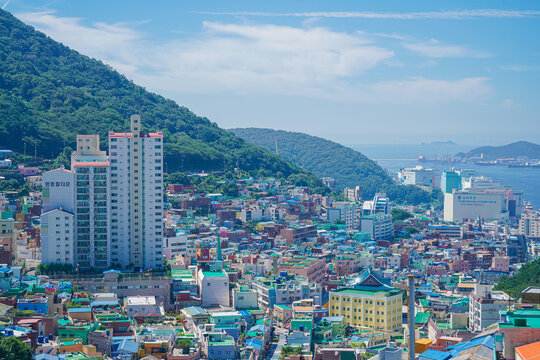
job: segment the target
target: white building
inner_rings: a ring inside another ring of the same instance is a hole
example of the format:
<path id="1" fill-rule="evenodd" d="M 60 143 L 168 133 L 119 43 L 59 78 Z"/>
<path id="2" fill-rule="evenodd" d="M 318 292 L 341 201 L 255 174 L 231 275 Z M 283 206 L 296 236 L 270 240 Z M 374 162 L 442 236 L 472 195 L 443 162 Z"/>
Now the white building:
<path id="1" fill-rule="evenodd" d="M 142 133 L 141 128 L 140 116 L 134 114 L 131 118 L 131 133 L 109 133 L 109 153 L 111 165 L 111 204 L 112 222 L 111 243 L 112 247 L 111 261 L 126 266 L 132 265 L 139 268 L 161 268 L 163 264 L 162 240 L 163 234 L 163 137 L 162 133 Z"/>
<path id="2" fill-rule="evenodd" d="M 426 169 L 419 165 L 414 168 L 405 168 L 401 170 L 398 174 L 398 178 L 402 184 L 407 185 L 412 185 L 428 187 L 440 187 L 440 175 L 438 169 Z"/>
<path id="3" fill-rule="evenodd" d="M 522 213 L 519 223 L 519 234 L 525 236 L 529 238 L 540 238 L 540 214 L 533 212 Z"/>
<path id="4" fill-rule="evenodd" d="M 488 177 L 480 176 L 473 176 L 471 177 L 462 179 L 462 189 L 491 189 L 500 187 L 501 185 L 500 183 Z"/>
<path id="5" fill-rule="evenodd" d="M 504 198 L 503 194 L 498 194 L 464 191 L 444 194 L 444 220 L 450 222 L 456 222 L 460 223 L 467 219 L 471 219 L 482 218 L 486 220 L 502 220 L 508 218 L 508 213 L 504 211 Z"/>
<path id="6" fill-rule="evenodd" d="M 332 223 L 334 223 L 339 220 L 344 222 L 347 230 L 359 229 L 359 224 L 360 217 L 362 213 L 362 205 L 359 203 L 353 203 L 351 204 L 345 204 L 337 206 L 327 209 L 327 220 Z"/>
<path id="7" fill-rule="evenodd" d="M 73 238 L 74 230 L 74 214 L 64 210 L 61 207 L 42 213 L 41 218 L 41 238 L 42 250 L 41 255 L 43 264 L 70 264 L 75 266 L 75 250 Z"/>
<path id="8" fill-rule="evenodd" d="M 360 219 L 360 230 L 364 232 L 370 232 L 372 240 L 382 240 L 391 239 L 393 236 L 393 228 L 392 219 L 391 215 L 387 214 L 376 214 L 372 215 L 364 216 Z"/>
<path id="9" fill-rule="evenodd" d="M 362 192 L 362 188 L 361 186 L 357 186 L 354 188 L 345 188 L 344 191 L 344 197 L 350 201 L 356 202 L 364 200 L 363 199 Z"/>
<path id="10" fill-rule="evenodd" d="M 188 240 L 186 235 L 178 235 L 174 237 L 167 237 L 163 238 L 163 252 L 165 259 L 169 260 L 173 258 L 177 255 L 187 256 L 187 250 Z"/>
<path id="11" fill-rule="evenodd" d="M 241 285 L 237 288 L 233 289 L 232 294 L 233 292 L 233 307 L 238 310 L 245 309 L 253 309 L 258 307 L 258 295 L 256 291 L 250 289 L 245 285 Z"/>
<path id="12" fill-rule="evenodd" d="M 229 277 L 223 272 L 212 272 L 199 270 L 197 276 L 197 281 L 199 289 L 199 293 L 202 301 L 201 305 L 204 307 L 213 306 L 229 306 L 230 303 L 229 298 Z"/>
<path id="13" fill-rule="evenodd" d="M 110 218 L 111 212 L 109 207 L 110 193 L 108 184 L 110 164 L 105 151 L 100 150 L 99 135 L 77 135 L 77 150 L 72 154 L 71 161 L 72 170 L 75 175 L 75 198 L 76 202 L 75 215 L 76 249 L 76 265 L 82 269 L 106 269 L 111 266 L 110 225 Z"/>
<path id="14" fill-rule="evenodd" d="M 146 314 L 144 315 L 157 314 L 164 315 L 163 310 L 157 303 L 155 296 L 128 296 L 126 302 L 126 309 L 128 317 L 132 317 L 137 314 Z"/>
<path id="15" fill-rule="evenodd" d="M 477 332 L 484 331 L 487 327 L 500 321 L 500 316 L 499 312 L 507 309 L 514 300 L 502 291 L 492 291 L 493 285 L 475 284 L 474 292 L 469 297 L 469 330 L 472 332 Z"/>
<path id="16" fill-rule="evenodd" d="M 44 173 L 42 179 L 43 201 L 41 220 L 41 249 L 42 263 L 47 264 L 52 264 L 56 263 L 76 265 L 75 228 L 74 204 L 75 204 L 74 190 L 75 186 L 74 175 L 71 171 L 62 168 L 49 171 Z"/>
<path id="17" fill-rule="evenodd" d="M 275 221 L 283 219 L 286 213 L 284 208 L 276 206 L 253 206 L 255 207 L 243 208 L 241 211 L 241 218 L 242 222 L 247 222 L 251 221 L 255 222 L 268 221 L 272 220 Z"/>

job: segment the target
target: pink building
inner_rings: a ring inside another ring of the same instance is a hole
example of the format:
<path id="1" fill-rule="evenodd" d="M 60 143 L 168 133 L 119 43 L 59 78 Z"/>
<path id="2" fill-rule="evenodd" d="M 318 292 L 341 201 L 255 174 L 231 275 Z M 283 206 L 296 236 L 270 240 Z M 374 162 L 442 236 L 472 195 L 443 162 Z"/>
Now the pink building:
<path id="1" fill-rule="evenodd" d="M 20 173 L 24 176 L 35 176 L 40 174 L 40 170 L 38 168 L 30 167 L 27 168 L 23 166 L 25 165 L 19 165 L 17 168 Z"/>
<path id="2" fill-rule="evenodd" d="M 496 257 L 493 257 L 492 260 L 492 267 L 491 265 L 492 270 L 500 272 L 509 272 L 510 259 L 506 256 L 500 256 Z"/>

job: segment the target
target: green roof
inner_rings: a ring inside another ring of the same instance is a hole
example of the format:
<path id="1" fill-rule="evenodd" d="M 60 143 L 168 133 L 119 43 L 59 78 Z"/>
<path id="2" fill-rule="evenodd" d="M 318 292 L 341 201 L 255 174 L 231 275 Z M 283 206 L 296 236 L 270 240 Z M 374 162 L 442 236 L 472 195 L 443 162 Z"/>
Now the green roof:
<path id="1" fill-rule="evenodd" d="M 417 323 L 425 324 L 429 321 L 431 314 L 431 313 L 418 312 L 415 316 L 415 323 L 419 324 Z"/>
<path id="2" fill-rule="evenodd" d="M 203 273 L 204 277 L 226 277 L 226 274 L 225 274 L 221 272 L 216 272 L 204 271 Z"/>
<path id="3" fill-rule="evenodd" d="M 283 309 L 288 310 L 292 310 L 289 306 L 285 305 L 276 304 L 273 306 Z"/>

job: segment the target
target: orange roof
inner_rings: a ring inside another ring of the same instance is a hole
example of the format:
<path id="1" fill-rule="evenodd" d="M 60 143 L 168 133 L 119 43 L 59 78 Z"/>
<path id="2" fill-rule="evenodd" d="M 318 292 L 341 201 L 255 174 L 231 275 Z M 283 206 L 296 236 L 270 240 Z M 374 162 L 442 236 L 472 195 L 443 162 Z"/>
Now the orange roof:
<path id="1" fill-rule="evenodd" d="M 540 360 L 540 341 L 537 342 L 515 348 L 516 353 L 519 354 L 520 358 L 523 360 Z"/>
<path id="2" fill-rule="evenodd" d="M 93 166 L 98 167 L 109 166 L 109 162 L 107 161 L 103 161 L 99 162 L 74 162 L 74 166 L 77 167 L 84 167 Z"/>

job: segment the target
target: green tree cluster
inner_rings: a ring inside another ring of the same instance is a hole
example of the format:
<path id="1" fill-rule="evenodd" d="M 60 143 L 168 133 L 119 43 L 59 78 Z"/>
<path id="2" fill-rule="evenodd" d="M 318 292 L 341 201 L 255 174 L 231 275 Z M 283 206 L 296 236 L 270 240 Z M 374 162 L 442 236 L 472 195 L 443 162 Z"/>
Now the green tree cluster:
<path id="1" fill-rule="evenodd" d="M 494 288 L 496 290 L 501 290 L 513 297 L 515 299 L 520 298 L 523 290 L 530 286 L 540 286 L 540 259 L 538 259 L 524 264 L 515 275 L 510 277 L 504 275 L 500 277 Z"/>
<path id="2" fill-rule="evenodd" d="M 263 147 L 270 151 L 275 151 L 277 142 L 278 153 L 282 158 L 295 164 L 311 172 L 319 177 L 331 177 L 335 179 L 338 190 L 348 187 L 362 186 L 364 199 L 372 198 L 376 192 L 384 191 L 391 200 L 397 203 L 411 205 L 430 204 L 436 201 L 442 202 L 441 198 L 442 194 L 437 188 L 431 194 L 415 186 L 405 186 L 397 185 L 386 171 L 373 161 L 357 151 L 339 144 L 322 138 L 301 133 L 278 130 L 255 128 L 242 128 L 229 130 L 252 144 Z M 301 176 L 294 175 L 301 185 Z"/>
<path id="3" fill-rule="evenodd" d="M 6 337 L 0 339 L 0 359 L 5 360 L 32 360 L 32 351 L 30 347 L 19 339 L 15 337 Z"/>
<path id="4" fill-rule="evenodd" d="M 400 221 L 405 220 L 409 218 L 413 217 L 413 215 L 406 211 L 402 209 L 396 208 L 392 208 L 391 211 L 392 221 Z"/>

